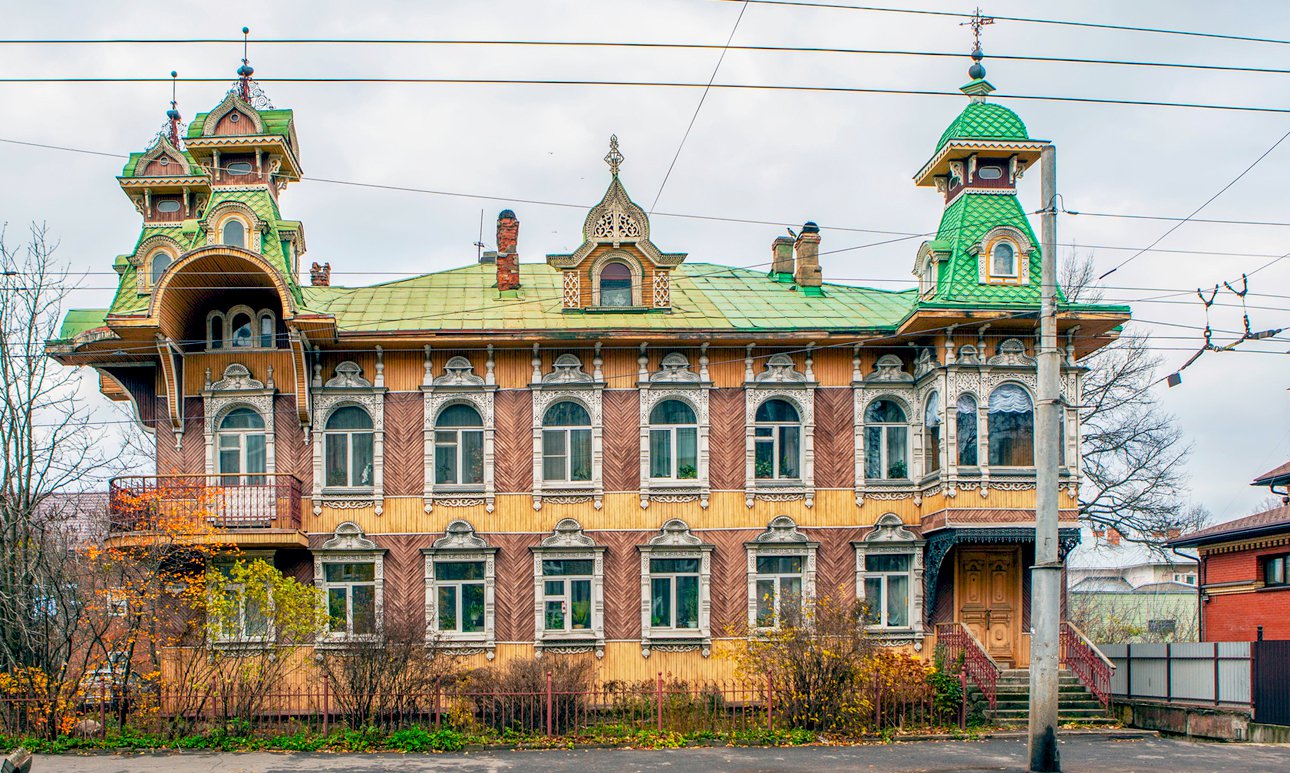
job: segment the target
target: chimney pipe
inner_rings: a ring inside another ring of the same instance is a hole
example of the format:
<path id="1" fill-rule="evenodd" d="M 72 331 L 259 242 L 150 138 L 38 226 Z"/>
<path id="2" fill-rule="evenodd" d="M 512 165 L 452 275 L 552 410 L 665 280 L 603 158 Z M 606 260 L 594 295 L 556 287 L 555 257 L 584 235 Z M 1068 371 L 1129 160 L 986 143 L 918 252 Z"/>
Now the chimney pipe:
<path id="1" fill-rule="evenodd" d="M 808 288 L 819 288 L 822 284 L 822 274 L 818 259 L 818 254 L 820 239 L 819 228 L 816 223 L 808 221 L 803 226 L 794 245 L 796 253 L 796 266 L 794 274 L 794 281 L 799 287 Z"/>
<path id="2" fill-rule="evenodd" d="M 772 243 L 772 259 L 771 276 L 777 279 L 783 278 L 786 280 L 791 277 L 794 271 L 793 245 L 795 240 L 787 236 L 777 236 Z"/>
<path id="3" fill-rule="evenodd" d="M 323 287 L 330 286 L 330 273 L 331 269 L 329 261 L 321 265 L 317 262 L 313 262 L 310 271 L 310 281 L 312 286 L 321 286 Z"/>
<path id="4" fill-rule="evenodd" d="M 496 232 L 496 265 L 497 287 L 499 291 L 516 291 L 520 286 L 517 249 L 519 222 L 514 212 L 508 209 L 499 213 Z"/>

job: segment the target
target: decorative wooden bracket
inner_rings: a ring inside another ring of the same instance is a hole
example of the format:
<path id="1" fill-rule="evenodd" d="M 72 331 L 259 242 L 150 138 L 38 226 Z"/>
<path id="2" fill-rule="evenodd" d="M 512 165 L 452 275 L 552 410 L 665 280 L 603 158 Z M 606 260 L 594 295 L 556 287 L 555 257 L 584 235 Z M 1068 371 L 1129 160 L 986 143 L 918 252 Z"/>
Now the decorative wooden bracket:
<path id="1" fill-rule="evenodd" d="M 156 339 L 162 378 L 166 395 L 168 416 L 176 439 L 176 449 L 181 446 L 184 422 L 182 377 L 183 369 L 183 353 L 165 336 L 158 332 Z"/>
<path id="2" fill-rule="evenodd" d="M 302 426 L 309 427 L 312 422 L 312 414 L 311 395 L 309 387 L 310 381 L 310 370 L 307 357 L 308 344 L 304 334 L 296 330 L 291 330 L 288 335 L 293 371 L 293 391 L 298 417 Z"/>

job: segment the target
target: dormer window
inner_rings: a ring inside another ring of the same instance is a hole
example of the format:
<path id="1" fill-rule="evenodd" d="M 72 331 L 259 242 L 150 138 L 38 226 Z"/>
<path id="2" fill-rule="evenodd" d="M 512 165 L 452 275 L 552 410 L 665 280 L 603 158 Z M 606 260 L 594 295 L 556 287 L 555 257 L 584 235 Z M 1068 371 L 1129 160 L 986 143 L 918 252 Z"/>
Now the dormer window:
<path id="1" fill-rule="evenodd" d="M 999 241 L 992 246 L 990 257 L 990 270 L 992 275 L 996 277 L 1014 278 L 1018 275 L 1017 266 L 1017 252 L 1015 246 L 1009 241 Z"/>
<path id="2" fill-rule="evenodd" d="M 245 234 L 246 230 L 245 225 L 239 220 L 234 218 L 230 218 L 221 226 L 221 243 L 230 246 L 245 248 L 246 244 Z"/>
<path id="3" fill-rule="evenodd" d="M 985 180 L 996 180 L 1001 178 L 1003 174 L 1002 168 L 995 166 L 982 166 L 978 171 L 978 178 Z"/>
<path id="4" fill-rule="evenodd" d="M 151 257 L 149 263 L 150 268 L 149 273 L 150 282 L 151 286 L 156 287 L 165 272 L 173 262 L 173 257 L 168 253 L 164 251 L 157 251 Z"/>
<path id="5" fill-rule="evenodd" d="M 229 175 L 246 175 L 251 174 L 253 167 L 249 161 L 236 161 L 228 164 L 226 170 Z"/>
<path id="6" fill-rule="evenodd" d="M 633 305 L 632 271 L 623 263 L 614 262 L 606 265 L 601 271 L 599 287 L 600 291 L 600 306 L 619 307 L 628 307 Z"/>

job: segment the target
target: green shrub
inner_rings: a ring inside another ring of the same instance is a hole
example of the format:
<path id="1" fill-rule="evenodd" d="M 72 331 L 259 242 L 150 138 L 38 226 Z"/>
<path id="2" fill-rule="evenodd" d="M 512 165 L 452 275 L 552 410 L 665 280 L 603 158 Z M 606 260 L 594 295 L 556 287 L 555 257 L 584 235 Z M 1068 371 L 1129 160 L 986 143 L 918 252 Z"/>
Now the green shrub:
<path id="1" fill-rule="evenodd" d="M 397 731 L 389 735 L 385 743 L 388 748 L 404 752 L 459 751 L 465 744 L 460 732 L 447 728 L 442 728 L 432 732 L 420 727 L 414 727 Z"/>

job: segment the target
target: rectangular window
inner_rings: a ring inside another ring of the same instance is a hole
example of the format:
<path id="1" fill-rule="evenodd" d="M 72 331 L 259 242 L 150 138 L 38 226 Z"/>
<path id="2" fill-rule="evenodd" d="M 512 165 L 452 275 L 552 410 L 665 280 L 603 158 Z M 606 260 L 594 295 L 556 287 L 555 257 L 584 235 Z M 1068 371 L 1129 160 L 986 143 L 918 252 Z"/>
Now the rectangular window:
<path id="1" fill-rule="evenodd" d="M 546 560 L 542 561 L 545 630 L 560 632 L 591 630 L 591 579 L 594 569 L 594 560 L 576 560 Z"/>
<path id="2" fill-rule="evenodd" d="M 907 554 L 888 554 L 879 553 L 866 555 L 863 582 L 866 607 L 866 621 L 869 626 L 888 628 L 908 628 L 911 624 L 911 593 L 913 555 Z"/>
<path id="3" fill-rule="evenodd" d="M 1158 619 L 1148 621 L 1148 633 L 1158 635 L 1169 635 L 1175 633 L 1177 624 L 1175 619 Z"/>
<path id="4" fill-rule="evenodd" d="M 485 629 L 485 561 L 435 561 L 434 566 L 434 575 L 437 594 L 438 630 L 442 632 L 463 633 L 482 633 Z"/>
<path id="5" fill-rule="evenodd" d="M 766 628 L 778 627 L 788 617 L 792 617 L 800 607 L 802 597 L 804 556 L 757 556 L 756 561 L 756 575 L 754 589 L 756 595 L 756 626 Z"/>
<path id="6" fill-rule="evenodd" d="M 1289 557 L 1284 555 L 1274 557 L 1265 559 L 1264 566 L 1264 580 L 1266 586 L 1287 585 L 1287 560 Z"/>
<path id="7" fill-rule="evenodd" d="M 376 633 L 377 628 L 376 609 L 376 583 L 374 562 L 329 562 L 324 564 L 324 587 L 328 601 L 329 629 L 331 633 L 361 635 Z"/>
<path id="8" fill-rule="evenodd" d="M 435 434 L 435 483 L 442 485 L 480 485 L 483 481 L 483 432 L 476 430 L 437 430 Z"/>
<path id="9" fill-rule="evenodd" d="M 700 558 L 685 559 L 650 559 L 651 588 L 651 626 L 658 628 L 683 629 L 698 629 L 699 583 Z"/>
<path id="10" fill-rule="evenodd" d="M 563 430 L 543 430 L 543 479 L 549 481 L 562 481 L 567 479 L 567 464 L 566 435 Z"/>

